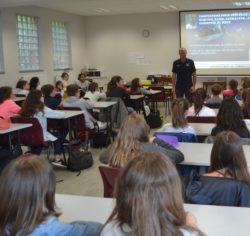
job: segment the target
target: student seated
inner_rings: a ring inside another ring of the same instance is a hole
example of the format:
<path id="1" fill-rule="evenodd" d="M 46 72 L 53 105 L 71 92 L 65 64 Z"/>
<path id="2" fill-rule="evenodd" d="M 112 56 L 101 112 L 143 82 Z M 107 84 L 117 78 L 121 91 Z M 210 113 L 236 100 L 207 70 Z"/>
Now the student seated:
<path id="1" fill-rule="evenodd" d="M 223 131 L 216 136 L 211 153 L 210 166 L 208 172 L 202 176 L 195 174 L 192 175 L 186 190 L 186 196 L 189 203 L 234 206 L 239 206 L 250 207 L 250 176 L 244 152 L 242 146 L 240 137 L 235 133 L 231 131 Z"/>
<path id="2" fill-rule="evenodd" d="M 58 99 L 62 100 L 62 99 L 64 96 L 64 90 L 62 80 L 61 82 L 60 80 L 56 82 L 55 85 L 55 93 L 56 93 L 55 97 Z"/>
<path id="3" fill-rule="evenodd" d="M 84 73 L 80 73 L 78 76 L 78 78 L 76 82 L 76 84 L 81 90 L 84 94 L 88 91 L 90 83 L 86 78 L 86 74 Z"/>
<path id="4" fill-rule="evenodd" d="M 65 223 L 59 220 L 60 212 L 58 212 L 55 201 L 56 181 L 55 175 L 51 165 L 44 158 L 32 156 L 34 157 L 22 158 L 18 158 L 11 162 L 4 170 L 0 178 L 1 185 L 0 186 L 1 204 L 0 211 L 0 235 L 10 236 L 11 235 L 48 236 L 62 235 L 65 236 L 97 236 L 100 230 L 101 224 L 94 222 L 77 221 L 70 223 Z"/>
<path id="5" fill-rule="evenodd" d="M 176 98 L 172 103 L 172 123 L 169 123 L 165 125 L 159 130 L 160 132 L 175 133 L 188 133 L 196 135 L 196 133 L 194 129 L 190 126 L 188 124 L 186 117 L 187 111 L 188 113 L 189 104 L 187 99 L 181 98 Z"/>
<path id="6" fill-rule="evenodd" d="M 141 115 L 137 114 L 129 114 L 123 122 L 115 140 L 108 148 L 101 153 L 99 158 L 102 163 L 107 164 L 112 167 L 123 167 L 136 155 L 141 152 L 161 152 L 165 154 L 176 164 L 181 162 L 184 160 L 184 156 L 181 152 L 165 142 L 155 137 L 150 137 L 150 129 L 145 120 Z"/>
<path id="7" fill-rule="evenodd" d="M 206 116 L 216 116 L 215 112 L 213 109 L 209 108 L 204 105 L 207 95 L 205 89 L 201 88 L 197 88 L 199 89 L 196 89 L 192 96 L 194 104 L 189 108 L 187 116 L 201 116 L 199 117 Z"/>
<path id="8" fill-rule="evenodd" d="M 103 228 L 100 235 L 103 236 L 117 235 L 122 236 L 130 235 L 147 236 L 179 235 L 186 236 L 200 236 L 205 235 L 197 228 L 196 219 L 190 212 L 185 212 L 184 207 L 180 180 L 176 169 L 167 156 L 158 152 L 146 153 L 137 154 L 123 169 L 117 180 L 115 188 L 115 193 L 116 203 L 114 208 Z"/>
<path id="9" fill-rule="evenodd" d="M 210 135 L 215 136 L 219 133 L 223 131 L 233 131 L 238 134 L 241 138 L 250 138 L 250 133 L 243 119 L 243 114 L 239 105 L 235 99 L 231 97 L 230 97 L 223 99 L 223 100 L 219 109 L 216 120 L 216 125 L 212 130 Z"/>
<path id="10" fill-rule="evenodd" d="M 47 131 L 47 118 L 64 118 L 65 114 L 64 112 L 60 111 L 56 111 L 49 108 L 44 105 L 44 101 L 43 99 L 42 92 L 39 90 L 32 90 L 28 95 L 25 101 L 24 102 L 23 106 L 19 113 L 21 116 L 28 117 L 33 117 L 37 118 L 42 128 L 43 132 L 44 141 L 52 141 L 54 145 L 55 162 L 56 161 L 60 161 L 60 155 L 62 151 L 62 145 L 61 140 L 54 136 L 58 134 L 54 133 L 54 135 Z M 43 147 L 42 146 L 40 147 L 30 147 L 31 154 L 32 153 L 38 155 L 40 155 Z"/>
<path id="11" fill-rule="evenodd" d="M 84 98 L 85 98 L 89 99 L 89 103 L 90 101 L 92 105 L 93 104 L 101 99 L 105 99 L 106 98 L 106 94 L 104 93 L 99 92 L 99 88 L 97 83 L 93 82 L 91 82 L 88 87 L 88 92 L 86 92 Z"/>
<path id="12" fill-rule="evenodd" d="M 11 117 L 19 112 L 21 108 L 11 99 L 12 95 L 12 88 L 7 86 L 3 86 L 5 87 L 0 87 L 0 116 L 5 120 L 8 122 L 10 122 L 10 119 Z"/>
<path id="13" fill-rule="evenodd" d="M 139 78 L 135 78 L 131 81 L 131 85 L 130 92 L 133 93 L 139 93 L 145 95 L 151 94 L 151 92 L 150 91 L 143 88 L 140 83 L 140 79 Z"/>
<path id="14" fill-rule="evenodd" d="M 82 98 L 80 98 L 80 90 L 76 84 L 72 84 L 67 86 L 67 94 L 70 97 L 64 100 L 63 105 L 66 107 L 79 107 L 85 113 L 83 113 L 85 121 L 86 127 L 90 129 L 94 129 L 94 124 L 97 124 L 100 129 L 104 129 L 106 127 L 106 123 L 101 122 L 96 120 L 88 111 L 88 109 L 92 109 L 93 107 L 88 101 Z"/>
<path id="15" fill-rule="evenodd" d="M 69 84 L 69 74 L 67 72 L 63 72 L 61 75 L 61 81 L 63 84 L 64 89 L 66 89 Z"/>
<path id="16" fill-rule="evenodd" d="M 235 80 L 230 80 L 229 83 L 229 89 L 225 90 L 223 90 L 222 95 L 223 93 L 223 97 L 235 97 L 237 95 L 238 91 L 237 86 L 238 88 L 238 82 Z"/>
<path id="17" fill-rule="evenodd" d="M 125 104 L 127 98 L 128 100 L 130 97 L 130 96 L 125 90 L 122 84 L 123 84 L 123 80 L 121 76 L 113 76 L 108 84 L 107 89 L 107 97 L 121 98 Z M 129 113 L 133 113 L 134 111 L 135 110 L 131 107 L 127 107 L 127 109 Z"/>
<path id="18" fill-rule="evenodd" d="M 244 90 L 242 94 L 242 99 L 243 103 L 242 103 L 241 107 L 243 114 L 244 119 L 250 119 L 250 88 L 248 88 Z"/>
<path id="19" fill-rule="evenodd" d="M 40 82 L 38 77 L 32 77 L 30 80 L 30 84 L 29 82 L 30 86 L 30 90 L 33 90 L 40 89 Z"/>
<path id="20" fill-rule="evenodd" d="M 56 92 L 54 86 L 51 84 L 47 84 L 43 86 L 42 86 L 41 90 L 43 94 L 44 98 L 44 104 L 48 107 L 54 110 L 61 106 L 62 104 L 61 99 L 57 98 L 55 98 L 56 94 Z"/>
<path id="21" fill-rule="evenodd" d="M 30 86 L 28 82 L 28 81 L 21 79 L 17 82 L 15 92 L 14 90 L 15 95 L 24 96 L 26 97 L 27 96 L 29 92 Z"/>
<path id="22" fill-rule="evenodd" d="M 236 96 L 235 97 L 235 98 L 241 105 L 242 98 L 242 94 L 245 89 L 250 88 L 250 77 L 242 77 L 240 81 L 240 89 Z"/>
<path id="23" fill-rule="evenodd" d="M 222 101 L 222 100 L 223 99 L 218 96 L 220 95 L 222 90 L 220 85 L 218 84 L 214 84 L 211 89 L 212 95 L 213 96 L 206 101 L 206 105 L 210 105 L 217 104 L 219 105 Z"/>

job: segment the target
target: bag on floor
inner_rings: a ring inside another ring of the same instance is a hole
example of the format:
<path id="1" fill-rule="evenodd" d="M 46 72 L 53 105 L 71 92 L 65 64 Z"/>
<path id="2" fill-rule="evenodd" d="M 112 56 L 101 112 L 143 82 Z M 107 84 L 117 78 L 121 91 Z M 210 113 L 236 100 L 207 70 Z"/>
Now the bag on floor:
<path id="1" fill-rule="evenodd" d="M 159 110 L 155 111 L 151 111 L 151 112 L 147 118 L 147 122 L 151 129 L 152 128 L 160 128 L 162 126 L 162 122 L 163 122 L 160 116 L 160 114 Z"/>
<path id="2" fill-rule="evenodd" d="M 69 156 L 68 157 L 68 164 L 67 166 L 68 170 L 75 171 L 80 171 L 89 168 L 93 165 L 93 159 L 92 154 L 91 152 L 84 149 L 82 145 L 83 144 L 74 145 L 70 144 L 68 148 L 68 152 Z"/>
<path id="3" fill-rule="evenodd" d="M 92 143 L 92 147 L 94 148 L 98 148 L 107 147 L 110 143 L 110 137 L 108 135 L 106 130 L 99 130 L 99 131 L 95 133 Z"/>

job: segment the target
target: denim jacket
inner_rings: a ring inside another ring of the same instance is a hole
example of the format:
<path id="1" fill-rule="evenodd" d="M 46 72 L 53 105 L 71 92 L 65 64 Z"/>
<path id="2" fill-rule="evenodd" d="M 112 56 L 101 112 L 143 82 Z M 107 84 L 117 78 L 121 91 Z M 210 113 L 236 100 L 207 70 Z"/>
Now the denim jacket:
<path id="1" fill-rule="evenodd" d="M 70 223 L 65 223 L 60 221 L 55 217 L 49 217 L 48 219 L 37 226 L 29 235 L 30 236 L 59 236 L 97 236 L 99 233 L 102 225 L 96 222 L 91 222 L 77 221 Z"/>

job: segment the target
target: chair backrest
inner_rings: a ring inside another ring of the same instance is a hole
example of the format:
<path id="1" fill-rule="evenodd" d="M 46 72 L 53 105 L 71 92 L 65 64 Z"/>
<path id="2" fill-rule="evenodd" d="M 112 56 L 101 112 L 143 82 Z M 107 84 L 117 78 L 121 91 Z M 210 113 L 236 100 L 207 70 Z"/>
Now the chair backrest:
<path id="1" fill-rule="evenodd" d="M 163 135 L 169 136 L 173 136 L 177 137 L 179 143 L 180 142 L 196 142 L 194 143 L 198 142 L 197 136 L 195 134 L 189 133 L 183 133 L 179 132 L 181 133 L 175 132 L 177 133 L 171 132 L 157 132 L 153 134 L 156 136 L 160 136 L 158 135 L 165 136 Z"/>
<path id="2" fill-rule="evenodd" d="M 32 126 L 28 128 L 24 129 L 20 131 L 20 141 L 21 145 L 26 146 L 43 146 L 45 143 L 43 136 L 43 131 L 41 126 L 37 118 L 32 117 L 14 116 L 10 120 L 14 123 L 23 123 L 32 124 Z"/>
<path id="3" fill-rule="evenodd" d="M 202 116 L 204 117 L 200 116 L 188 116 L 187 119 L 188 122 L 191 123 L 216 123 L 216 116 Z"/>
<path id="4" fill-rule="evenodd" d="M 115 168 L 104 166 L 99 166 L 99 170 L 102 178 L 104 189 L 104 197 L 111 198 L 113 197 L 113 192 L 115 184 L 117 178 L 119 173 L 120 173 L 121 169 L 117 168 Z"/>

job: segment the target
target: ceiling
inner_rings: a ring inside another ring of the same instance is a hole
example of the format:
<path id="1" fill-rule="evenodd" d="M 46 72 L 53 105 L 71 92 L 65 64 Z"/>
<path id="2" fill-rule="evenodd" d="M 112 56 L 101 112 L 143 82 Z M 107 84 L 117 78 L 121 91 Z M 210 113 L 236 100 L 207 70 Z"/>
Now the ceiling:
<path id="1" fill-rule="evenodd" d="M 30 6 L 38 6 L 70 13 L 87 16 L 98 15 L 106 15 L 129 14 L 143 13 L 164 12 L 174 12 L 183 10 L 220 9 L 230 9 L 235 8 L 232 0 L 0 0 L 0 7 Z M 176 7 L 176 9 L 169 7 L 169 5 Z"/>

